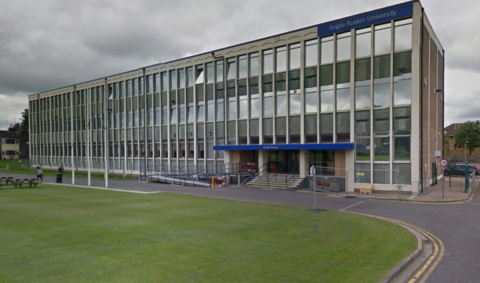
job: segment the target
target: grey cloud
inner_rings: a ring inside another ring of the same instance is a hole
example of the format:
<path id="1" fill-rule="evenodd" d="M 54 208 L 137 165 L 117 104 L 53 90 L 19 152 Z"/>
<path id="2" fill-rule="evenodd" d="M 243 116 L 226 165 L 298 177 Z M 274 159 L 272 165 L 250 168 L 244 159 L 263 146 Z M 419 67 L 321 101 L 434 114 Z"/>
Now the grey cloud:
<path id="1" fill-rule="evenodd" d="M 148 0 L 139 1 L 119 0 L 96 1 L 92 0 L 2 0 L 0 6 L 0 94 L 9 97 L 12 112 L 0 111 L 0 122 L 20 114 L 26 106 L 28 94 L 49 90 L 142 67 L 269 36 L 382 7 L 400 2 L 389 0 L 313 1 L 289 1 L 255 0 L 233 1 L 216 0 L 206 1 L 184 0 L 170 1 Z M 480 80 L 480 58 L 476 50 L 480 49 L 480 40 L 476 36 L 476 11 L 480 10 L 480 4 L 473 2 L 469 3 L 443 2 L 424 0 L 422 3 L 431 22 L 447 53 L 446 57 L 447 78 L 446 83 L 447 97 L 456 90 L 463 89 L 455 100 L 460 101 L 473 94 L 473 88 L 464 86 Z M 473 74 L 468 80 L 458 74 L 448 79 L 448 70 L 468 70 Z M 447 104 L 446 120 L 462 119 L 467 116 L 450 113 L 454 110 Z M 475 111 L 461 111 L 472 116 Z"/>

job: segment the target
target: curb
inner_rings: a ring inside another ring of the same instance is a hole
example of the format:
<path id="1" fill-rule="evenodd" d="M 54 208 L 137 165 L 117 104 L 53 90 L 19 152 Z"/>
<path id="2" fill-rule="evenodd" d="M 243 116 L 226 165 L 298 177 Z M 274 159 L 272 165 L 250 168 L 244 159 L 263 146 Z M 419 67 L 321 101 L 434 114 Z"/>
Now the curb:
<path id="1" fill-rule="evenodd" d="M 419 256 L 424 249 L 424 240 L 421 238 L 423 237 L 418 231 L 414 230 L 411 228 L 401 224 L 394 222 L 388 221 L 392 223 L 396 224 L 405 228 L 415 235 L 417 238 L 417 249 L 413 252 L 399 264 L 390 271 L 389 273 L 385 278 L 380 281 L 380 283 L 385 283 L 390 282 L 398 275 L 411 263 Z"/>
<path id="2" fill-rule="evenodd" d="M 387 276 L 380 281 L 380 283 L 386 283 L 390 282 L 397 276 L 424 251 L 424 244 L 427 240 L 425 236 L 418 231 L 412 228 L 397 222 L 393 219 L 385 218 L 379 218 L 374 215 L 370 215 L 361 213 L 350 212 L 346 212 L 367 217 L 375 218 L 379 220 L 385 221 L 402 227 L 406 229 L 413 234 L 414 234 L 417 239 L 417 249 L 414 251 L 390 271 Z"/>

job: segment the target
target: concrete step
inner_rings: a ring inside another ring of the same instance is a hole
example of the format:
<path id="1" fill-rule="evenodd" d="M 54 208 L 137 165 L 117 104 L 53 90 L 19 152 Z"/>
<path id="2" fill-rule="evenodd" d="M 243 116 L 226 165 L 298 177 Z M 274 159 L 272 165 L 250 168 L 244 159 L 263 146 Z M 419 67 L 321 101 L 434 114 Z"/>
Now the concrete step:
<path id="1" fill-rule="evenodd" d="M 264 175 L 258 176 L 246 185 L 252 187 L 268 188 L 283 189 L 293 189 L 297 187 L 304 179 L 297 176 L 293 177 L 293 175 L 283 174 L 268 174 Z M 289 179 L 288 182 L 284 182 L 287 175 Z"/>

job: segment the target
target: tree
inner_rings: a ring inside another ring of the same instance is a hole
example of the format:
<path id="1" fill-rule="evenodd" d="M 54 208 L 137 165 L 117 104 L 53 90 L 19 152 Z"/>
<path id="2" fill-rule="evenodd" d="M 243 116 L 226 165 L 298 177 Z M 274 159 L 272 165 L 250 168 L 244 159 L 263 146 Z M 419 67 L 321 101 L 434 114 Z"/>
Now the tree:
<path id="1" fill-rule="evenodd" d="M 459 147 L 460 146 L 465 146 L 465 142 L 469 142 L 466 144 L 470 155 L 475 149 L 480 147 L 480 121 L 476 121 L 468 121 L 461 125 L 460 129 L 457 132 L 454 137 L 455 139 L 455 146 Z"/>
<path id="2" fill-rule="evenodd" d="M 28 138 L 29 132 L 29 110 L 27 109 L 25 109 L 23 113 L 22 111 L 22 119 L 21 123 L 19 127 L 20 134 L 23 136 L 27 136 Z"/>

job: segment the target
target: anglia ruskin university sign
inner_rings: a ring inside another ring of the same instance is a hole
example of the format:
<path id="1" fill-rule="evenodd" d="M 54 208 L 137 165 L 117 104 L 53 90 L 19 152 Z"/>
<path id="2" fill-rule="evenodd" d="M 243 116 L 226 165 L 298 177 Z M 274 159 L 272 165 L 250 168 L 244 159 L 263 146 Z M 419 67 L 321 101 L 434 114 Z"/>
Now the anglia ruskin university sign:
<path id="1" fill-rule="evenodd" d="M 388 21 L 396 19 L 405 17 L 412 16 L 413 12 L 413 3 L 407 3 L 407 4 L 399 6 L 384 9 L 372 12 L 366 13 L 361 15 L 348 18 L 326 24 L 320 25 L 317 28 L 317 33 L 319 37 L 331 34 L 358 28 L 361 27 Z"/>

